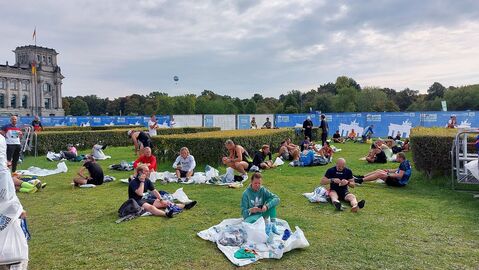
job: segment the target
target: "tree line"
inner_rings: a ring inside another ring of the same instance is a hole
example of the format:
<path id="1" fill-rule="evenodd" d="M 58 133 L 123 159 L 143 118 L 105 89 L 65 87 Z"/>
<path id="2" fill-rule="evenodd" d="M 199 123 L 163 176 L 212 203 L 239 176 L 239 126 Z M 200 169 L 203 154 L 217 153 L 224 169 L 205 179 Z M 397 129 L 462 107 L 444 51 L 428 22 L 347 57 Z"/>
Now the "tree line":
<path id="1" fill-rule="evenodd" d="M 386 112 L 409 111 L 436 111 L 441 110 L 441 100 L 447 100 L 448 110 L 479 110 L 479 84 L 457 87 L 451 86 L 447 88 L 438 82 L 434 82 L 428 89 L 426 94 L 420 94 L 418 90 L 414 90 L 407 88 L 399 91 L 390 88 L 370 87 L 361 87 L 354 79 L 344 76 L 340 76 L 333 82 L 329 82 L 307 92 L 292 90 L 277 97 L 264 97 L 260 94 L 254 94 L 251 98 L 243 99 L 226 95 L 220 95 L 210 90 L 205 90 L 198 96 L 193 94 L 174 96 L 158 91 L 145 95 L 134 94 L 129 96 L 111 99 L 107 98 L 100 98 L 94 95 L 72 97 L 68 96 L 63 98 L 63 106 L 66 115 L 143 115 L 158 114 L 162 115 L 177 114 L 259 114 L 282 113 L 303 113 L 312 111 L 331 112 Z"/>

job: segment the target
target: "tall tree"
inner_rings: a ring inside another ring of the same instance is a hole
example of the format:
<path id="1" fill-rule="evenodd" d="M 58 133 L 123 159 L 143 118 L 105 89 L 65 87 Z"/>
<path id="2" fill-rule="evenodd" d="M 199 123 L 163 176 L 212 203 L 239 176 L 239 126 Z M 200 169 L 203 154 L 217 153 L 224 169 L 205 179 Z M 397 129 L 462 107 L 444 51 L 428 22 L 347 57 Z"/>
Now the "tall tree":
<path id="1" fill-rule="evenodd" d="M 446 89 L 443 85 L 438 82 L 434 82 L 429 88 L 427 91 L 428 94 L 427 97 L 428 100 L 433 100 L 437 97 L 441 98 L 443 97 L 446 90 Z"/>

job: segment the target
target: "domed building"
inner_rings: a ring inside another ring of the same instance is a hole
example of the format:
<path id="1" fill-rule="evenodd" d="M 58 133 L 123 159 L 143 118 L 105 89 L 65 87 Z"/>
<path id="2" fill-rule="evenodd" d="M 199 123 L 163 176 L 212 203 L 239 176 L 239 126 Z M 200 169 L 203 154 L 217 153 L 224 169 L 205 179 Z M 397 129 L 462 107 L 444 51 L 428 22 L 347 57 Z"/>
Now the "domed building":
<path id="1" fill-rule="evenodd" d="M 62 108 L 62 82 L 63 76 L 57 62 L 57 53 L 54 49 L 30 45 L 18 47 L 14 50 L 15 56 L 15 64 L 10 66 L 8 62 L 4 65 L 0 65 L 0 115 L 10 115 L 31 116 L 35 115 L 44 116 L 64 116 L 64 111 Z"/>

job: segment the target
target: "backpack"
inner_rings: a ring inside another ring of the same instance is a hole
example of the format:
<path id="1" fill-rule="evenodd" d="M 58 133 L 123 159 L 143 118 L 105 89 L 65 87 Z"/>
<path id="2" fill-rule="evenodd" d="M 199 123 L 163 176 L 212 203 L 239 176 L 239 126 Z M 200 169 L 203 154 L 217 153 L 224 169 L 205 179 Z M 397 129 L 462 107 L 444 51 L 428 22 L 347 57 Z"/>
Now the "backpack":
<path id="1" fill-rule="evenodd" d="M 144 213 L 143 207 L 142 209 L 135 200 L 130 198 L 121 205 L 118 211 L 118 214 L 120 218 L 126 217 L 126 216 L 130 215 L 139 216 Z"/>

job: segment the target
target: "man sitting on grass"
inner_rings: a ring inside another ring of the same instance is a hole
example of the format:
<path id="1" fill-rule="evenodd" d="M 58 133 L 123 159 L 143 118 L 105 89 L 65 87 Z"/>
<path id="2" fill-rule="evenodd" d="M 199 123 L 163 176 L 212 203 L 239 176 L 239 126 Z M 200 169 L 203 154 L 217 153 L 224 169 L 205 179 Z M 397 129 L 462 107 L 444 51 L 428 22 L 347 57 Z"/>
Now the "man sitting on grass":
<path id="1" fill-rule="evenodd" d="M 357 201 L 356 197 L 351 193 L 349 193 L 348 186 L 354 188 L 355 184 L 353 177 L 352 171 L 346 167 L 346 162 L 344 158 L 339 158 L 336 163 L 336 166 L 331 168 L 326 171 L 325 176 L 321 180 L 322 185 L 330 184 L 329 196 L 330 196 L 332 203 L 338 211 L 342 211 L 343 207 L 339 201 L 342 200 L 349 202 L 352 208 L 351 209 L 352 212 L 357 212 L 358 210 L 363 208 L 365 204 L 365 200 Z"/>
<path id="2" fill-rule="evenodd" d="M 240 173 L 244 181 L 248 178 L 247 172 L 252 164 L 251 158 L 248 153 L 241 145 L 236 145 L 232 140 L 226 140 L 225 145 L 229 153 L 227 157 L 223 157 L 222 161 L 225 166 L 232 168 Z"/>
<path id="3" fill-rule="evenodd" d="M 272 156 L 269 145 L 263 145 L 260 151 L 257 152 L 254 157 L 253 161 L 253 165 L 254 165 L 261 169 L 268 169 L 273 168 L 275 167 L 273 163 Z M 268 156 L 269 160 L 265 160 Z"/>
<path id="4" fill-rule="evenodd" d="M 291 143 L 290 145 L 288 142 L 288 140 L 284 140 L 286 141 L 281 142 L 281 146 L 279 150 L 278 156 L 279 156 L 285 161 L 292 161 L 299 160 L 300 154 L 300 149 L 295 145 Z"/>
<path id="5" fill-rule="evenodd" d="M 271 227 L 273 233 L 278 234 L 276 227 L 276 216 L 277 218 L 276 207 L 280 201 L 279 197 L 270 191 L 262 185 L 262 177 L 261 173 L 257 172 L 252 175 L 251 182 L 247 189 L 243 192 L 241 204 L 242 214 L 245 222 L 252 223 L 256 222 L 262 216 L 265 220 L 266 225 Z M 268 217 L 271 220 L 271 226 L 269 223 Z"/>
<path id="6" fill-rule="evenodd" d="M 103 171 L 101 167 L 95 160 L 92 155 L 87 155 L 83 165 L 80 169 L 78 173 L 76 174 L 79 176 L 73 179 L 73 183 L 76 187 L 77 186 L 88 184 L 99 185 L 103 184 L 104 179 L 104 175 Z M 88 175 L 85 175 L 85 169 L 88 171 Z"/>
<path id="7" fill-rule="evenodd" d="M 374 181 L 380 179 L 385 181 L 386 185 L 400 187 L 406 186 L 410 178 L 412 172 L 410 164 L 403 152 L 401 152 L 396 155 L 396 161 L 400 163 L 399 168 L 397 169 L 393 169 L 377 170 L 373 172 L 369 173 L 364 176 L 355 176 L 355 183 L 362 184 L 363 182 Z"/>
<path id="8" fill-rule="evenodd" d="M 345 141 L 345 139 L 341 137 L 340 132 L 339 134 L 339 130 L 336 130 L 335 134 L 333 134 L 333 142 L 340 143 L 344 143 Z"/>
<path id="9" fill-rule="evenodd" d="M 136 175 L 134 179 L 129 183 L 128 192 L 129 198 L 134 199 L 138 204 L 141 207 L 155 216 L 173 217 L 175 211 L 166 211 L 167 208 L 173 204 L 171 203 L 162 199 L 160 194 L 155 188 L 153 183 L 148 179 L 149 171 L 148 167 L 145 165 L 139 165 L 136 170 Z M 178 208 L 187 210 L 191 208 L 196 205 L 196 201 L 193 201 L 187 204 L 174 204 Z M 146 191 L 152 192 L 150 193 L 157 199 L 144 199 L 143 196 Z"/>

